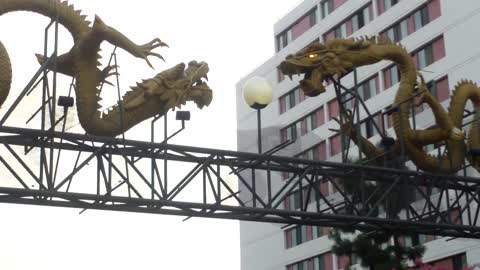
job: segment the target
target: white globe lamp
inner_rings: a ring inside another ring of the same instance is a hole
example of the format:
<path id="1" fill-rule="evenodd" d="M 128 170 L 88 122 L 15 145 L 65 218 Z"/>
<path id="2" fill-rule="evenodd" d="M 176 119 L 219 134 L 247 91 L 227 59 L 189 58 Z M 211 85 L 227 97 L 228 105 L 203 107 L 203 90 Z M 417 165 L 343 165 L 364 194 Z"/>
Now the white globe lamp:
<path id="1" fill-rule="evenodd" d="M 260 77 L 256 76 L 251 78 L 246 81 L 243 87 L 243 93 L 244 99 L 247 105 L 252 108 L 257 110 L 258 136 L 258 152 L 262 154 L 261 131 L 261 110 L 271 103 L 273 98 L 273 88 L 271 83 L 267 79 Z"/>

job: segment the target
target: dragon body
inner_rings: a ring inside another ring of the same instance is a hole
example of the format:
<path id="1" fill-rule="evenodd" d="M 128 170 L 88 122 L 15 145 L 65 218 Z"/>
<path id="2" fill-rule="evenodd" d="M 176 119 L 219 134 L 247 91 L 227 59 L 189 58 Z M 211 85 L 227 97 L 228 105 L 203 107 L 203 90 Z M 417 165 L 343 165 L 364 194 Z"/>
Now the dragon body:
<path id="1" fill-rule="evenodd" d="M 357 67 L 374 64 L 383 60 L 388 60 L 393 62 L 398 66 L 401 77 L 397 93 L 392 106 L 395 109 L 393 113 L 393 124 L 397 139 L 391 151 L 399 153 L 403 143 L 406 153 L 419 169 L 432 172 L 452 173 L 458 171 L 462 166 L 469 150 L 477 148 L 480 144 L 477 123 L 473 121 L 466 144 L 462 130 L 461 132 L 464 109 L 468 101 L 472 102 L 476 110 L 480 104 L 480 92 L 476 84 L 470 81 L 462 81 L 455 86 L 452 96 L 448 113 L 428 91 L 422 77 L 417 81 L 419 74 L 409 53 L 401 46 L 386 39 L 378 38 L 363 38 L 361 39 L 334 39 L 325 44 L 317 43 L 312 44 L 296 54 L 287 56 L 280 66 L 282 71 L 285 75 L 304 74 L 304 79 L 300 81 L 300 85 L 305 94 L 309 96 L 315 96 L 325 92 L 324 80 L 335 75 L 342 75 Z M 431 107 L 437 123 L 435 128 L 424 130 L 417 130 L 412 128 L 409 121 L 411 101 L 418 95 L 421 103 L 426 103 Z M 346 122 L 342 123 L 340 131 L 346 133 L 356 144 L 360 146 L 364 154 L 371 159 L 386 154 L 384 149 L 375 146 L 366 139 L 356 135 L 351 123 L 351 115 L 343 111 L 346 116 Z M 423 150 L 426 145 L 442 142 L 444 140 L 446 147 L 445 154 L 438 157 L 430 155 Z M 471 163 L 478 169 L 478 162 L 470 159 Z"/>
<path id="2" fill-rule="evenodd" d="M 55 19 L 69 31 L 73 38 L 74 45 L 70 51 L 60 56 L 54 61 L 49 61 L 47 68 L 75 78 L 76 82 L 75 92 L 79 122 L 86 132 L 93 135 L 108 136 L 115 136 L 122 133 L 148 118 L 166 113 L 167 111 L 188 101 L 194 101 L 200 108 L 210 104 L 212 97 L 212 91 L 204 81 L 209 70 L 208 65 L 204 62 L 191 61 L 188 66 L 182 63 L 161 72 L 153 78 L 144 80 L 125 94 L 120 102 L 111 108 L 108 113 L 102 113 L 98 110 L 100 106 L 99 87 L 105 82 L 107 77 L 114 74 L 115 66 L 109 66 L 101 70 L 98 61 L 101 42 L 106 41 L 125 50 L 134 56 L 146 60 L 151 67 L 148 57 L 153 56 L 163 59 L 158 53 L 152 52 L 155 48 L 166 46 L 159 38 L 143 45 L 137 45 L 115 29 L 105 24 L 97 15 L 93 25 L 78 11 L 66 2 L 58 0 L 0 0 L 0 15 L 15 11 L 30 11 Z M 0 106 L 5 101 L 10 89 L 12 74 L 10 62 L 6 49 L 0 41 Z M 49 59 L 37 54 L 37 59 L 41 65 Z"/>

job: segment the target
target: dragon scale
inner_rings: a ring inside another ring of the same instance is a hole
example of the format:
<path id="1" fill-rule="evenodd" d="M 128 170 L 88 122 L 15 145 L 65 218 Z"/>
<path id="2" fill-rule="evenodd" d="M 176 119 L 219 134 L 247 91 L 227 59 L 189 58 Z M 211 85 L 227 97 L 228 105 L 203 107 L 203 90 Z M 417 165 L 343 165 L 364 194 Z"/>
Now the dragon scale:
<path id="1" fill-rule="evenodd" d="M 401 145 L 404 145 L 406 153 L 420 170 L 435 172 L 452 173 L 458 171 L 462 166 L 468 150 L 480 146 L 479 134 L 476 121 L 473 121 L 466 144 L 461 130 L 464 110 L 467 101 L 471 101 L 476 110 L 480 104 L 480 92 L 476 84 L 470 81 L 463 81 L 458 84 L 453 92 L 448 113 L 429 92 L 417 70 L 410 54 L 401 46 L 383 38 L 362 38 L 360 39 L 335 39 L 323 44 L 317 42 L 308 46 L 296 54 L 287 56 L 280 66 L 281 70 L 285 75 L 304 74 L 304 79 L 300 81 L 300 85 L 305 94 L 311 96 L 319 95 L 325 91 L 323 83 L 324 79 L 336 75 L 341 75 L 357 67 L 374 64 L 383 60 L 387 60 L 396 63 L 400 72 L 400 81 L 394 101 L 393 124 L 397 139 L 392 149 L 398 154 L 401 150 Z M 435 128 L 424 130 L 412 129 L 409 119 L 411 102 L 417 94 L 420 98 L 420 102 L 428 104 L 432 110 L 437 124 Z M 384 149 L 375 146 L 362 136 L 359 141 L 351 124 L 351 115 L 347 115 L 345 123 L 341 123 L 340 131 L 347 135 L 357 144 L 361 145 L 362 151 L 369 159 L 384 154 Z M 431 156 L 423 150 L 425 145 L 446 141 L 446 154 L 439 157 Z M 478 161 L 470 160 L 478 171 Z"/>
<path id="2" fill-rule="evenodd" d="M 135 57 L 143 59 L 151 66 L 148 56 L 163 58 L 152 50 L 167 45 L 157 38 L 143 45 L 137 45 L 115 29 L 105 24 L 97 15 L 93 25 L 78 11 L 66 2 L 58 0 L 0 0 L 0 15 L 15 11 L 29 11 L 43 15 L 56 20 L 68 30 L 73 37 L 74 45 L 70 51 L 57 57 L 56 64 L 52 64 L 47 67 L 52 70 L 56 67 L 56 71 L 76 79 L 75 92 L 79 122 L 88 134 L 106 136 L 115 136 L 120 134 L 148 118 L 166 113 L 170 109 L 180 106 L 188 101 L 194 101 L 199 108 L 210 105 L 212 97 L 212 91 L 204 81 L 209 70 L 208 65 L 204 62 L 191 61 L 188 66 L 182 63 L 161 72 L 154 77 L 143 81 L 135 86 L 123 96 L 121 102 L 102 115 L 99 109 L 99 86 L 106 82 L 106 78 L 114 74 L 115 66 L 109 66 L 100 71 L 98 61 L 101 42 L 106 41 L 125 50 Z M 10 90 L 12 76 L 11 65 L 8 54 L 4 46 L 0 43 L 0 105 L 4 103 Z M 46 60 L 43 56 L 37 55 L 38 63 L 43 64 Z"/>

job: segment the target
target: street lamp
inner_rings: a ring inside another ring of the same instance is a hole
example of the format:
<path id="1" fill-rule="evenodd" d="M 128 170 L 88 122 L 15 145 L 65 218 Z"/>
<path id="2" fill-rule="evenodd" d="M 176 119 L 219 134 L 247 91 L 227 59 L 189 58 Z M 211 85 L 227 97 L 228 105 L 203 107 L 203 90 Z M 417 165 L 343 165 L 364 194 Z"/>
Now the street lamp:
<path id="1" fill-rule="evenodd" d="M 267 79 L 260 77 L 256 76 L 247 80 L 243 87 L 243 93 L 244 99 L 248 106 L 252 108 L 257 110 L 258 136 L 258 152 L 262 154 L 261 131 L 261 109 L 265 108 L 272 101 L 273 95 L 273 91 L 271 83 Z"/>

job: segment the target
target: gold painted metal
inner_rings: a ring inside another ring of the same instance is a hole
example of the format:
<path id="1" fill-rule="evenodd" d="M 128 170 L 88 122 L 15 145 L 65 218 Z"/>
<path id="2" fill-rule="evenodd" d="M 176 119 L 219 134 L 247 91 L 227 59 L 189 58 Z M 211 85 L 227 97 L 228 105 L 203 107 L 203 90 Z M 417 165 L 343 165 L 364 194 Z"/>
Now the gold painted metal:
<path id="1" fill-rule="evenodd" d="M 212 99 L 212 91 L 204 81 L 209 70 L 207 63 L 192 61 L 186 65 L 182 63 L 161 72 L 154 77 L 143 81 L 135 86 L 123 96 L 118 105 L 112 107 L 108 113 L 100 114 L 98 103 L 100 99 L 97 95 L 101 84 L 105 82 L 107 77 L 115 74 L 115 65 L 99 70 L 98 53 L 102 42 L 106 41 L 125 50 L 134 56 L 145 60 L 149 66 L 152 66 L 148 59 L 149 55 L 163 59 L 160 54 L 153 52 L 154 49 L 168 45 L 157 38 L 143 45 L 137 45 L 115 29 L 107 25 L 97 16 L 92 26 L 79 11 L 74 9 L 73 5 L 57 0 L 0 0 L 0 15 L 15 11 L 31 11 L 55 19 L 71 33 L 75 45 L 65 54 L 58 56 L 56 64 L 57 72 L 76 78 L 76 94 L 78 117 L 81 125 L 90 135 L 115 136 L 120 134 L 148 118 L 166 113 L 170 109 L 180 106 L 188 101 L 194 101 L 199 108 L 209 105 Z M 0 106 L 5 101 L 10 89 L 12 74 L 10 62 L 7 51 L 0 42 Z M 46 60 L 42 55 L 36 55 L 40 65 Z M 53 64 L 46 68 L 53 70 Z"/>
<path id="2" fill-rule="evenodd" d="M 466 142 L 462 130 L 464 111 L 467 101 L 471 101 L 476 112 L 480 105 L 480 91 L 474 82 L 463 80 L 458 83 L 452 93 L 449 110 L 447 112 L 436 99 L 430 94 L 422 77 L 417 70 L 411 56 L 405 48 L 385 38 L 372 37 L 356 39 L 335 39 L 323 44 L 317 42 L 310 45 L 294 55 L 287 56 L 280 66 L 281 71 L 286 75 L 304 74 L 304 79 L 300 81 L 300 85 L 306 95 L 313 96 L 319 95 L 325 91 L 324 80 L 328 77 L 345 74 L 349 71 L 357 67 L 374 64 L 384 60 L 392 61 L 398 66 L 401 76 L 396 96 L 392 106 L 396 109 L 393 113 L 393 126 L 398 139 L 392 149 L 397 154 L 401 152 L 401 142 L 403 141 L 406 153 L 419 169 L 432 172 L 452 173 L 458 171 L 463 165 L 465 158 L 469 159 L 474 168 L 480 171 L 480 160 L 472 160 L 471 155 L 466 155 L 470 149 L 479 149 L 480 143 L 478 121 L 478 114 L 475 113 Z M 417 94 L 421 103 L 426 103 L 432 109 L 437 125 L 433 128 L 425 130 L 417 130 L 412 128 L 410 124 L 410 104 Z M 351 115 L 347 112 L 343 112 L 345 121 L 341 125 L 339 131 L 349 136 L 356 144 L 360 144 L 363 153 L 370 159 L 384 155 L 384 149 L 377 147 L 366 139 L 356 134 L 352 124 Z M 424 151 L 424 146 L 441 142 L 445 142 L 446 148 L 445 154 L 439 157 L 430 155 Z"/>

